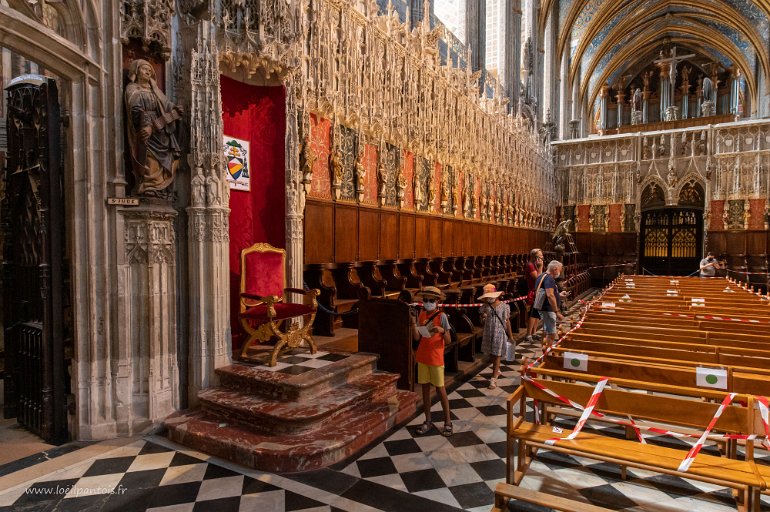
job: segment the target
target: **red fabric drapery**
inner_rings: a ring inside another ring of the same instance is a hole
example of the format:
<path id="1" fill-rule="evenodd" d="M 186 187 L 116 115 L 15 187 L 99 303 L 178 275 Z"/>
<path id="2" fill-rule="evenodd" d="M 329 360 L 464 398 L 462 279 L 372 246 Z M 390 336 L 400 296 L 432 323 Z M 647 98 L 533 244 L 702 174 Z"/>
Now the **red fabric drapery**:
<path id="1" fill-rule="evenodd" d="M 267 87 L 250 85 L 222 76 L 220 80 L 223 112 L 224 135 L 248 141 L 250 145 L 248 157 L 251 177 L 250 192 L 231 190 L 229 206 L 231 210 L 229 226 L 230 243 L 231 319 L 234 346 L 240 345 L 241 329 L 238 322 L 240 274 L 240 251 L 257 242 L 266 242 L 278 248 L 285 248 L 285 157 L 284 153 L 286 121 L 285 114 L 285 93 L 283 87 Z"/>

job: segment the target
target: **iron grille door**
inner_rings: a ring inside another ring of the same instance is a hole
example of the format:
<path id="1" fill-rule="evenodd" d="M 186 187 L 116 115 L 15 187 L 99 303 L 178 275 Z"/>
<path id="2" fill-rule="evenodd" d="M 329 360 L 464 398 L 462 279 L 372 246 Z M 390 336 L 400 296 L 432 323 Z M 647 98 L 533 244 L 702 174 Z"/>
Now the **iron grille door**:
<path id="1" fill-rule="evenodd" d="M 643 212 L 640 233 L 641 266 L 648 271 L 655 274 L 676 275 L 688 275 L 697 270 L 702 248 L 703 222 L 702 211 L 696 209 L 676 208 L 667 208 L 647 211 Z"/>
<path id="2" fill-rule="evenodd" d="M 6 348 L 5 397 L 4 417 L 17 417 L 18 422 L 50 443 L 64 442 L 67 437 L 66 398 L 66 372 L 64 359 L 62 306 L 63 204 L 60 163 L 61 159 L 60 118 L 56 81 L 45 77 L 27 75 L 13 80 L 7 90 L 8 114 L 7 118 L 8 150 L 7 166 L 3 174 L 5 193 L 3 200 L 3 310 Z"/>

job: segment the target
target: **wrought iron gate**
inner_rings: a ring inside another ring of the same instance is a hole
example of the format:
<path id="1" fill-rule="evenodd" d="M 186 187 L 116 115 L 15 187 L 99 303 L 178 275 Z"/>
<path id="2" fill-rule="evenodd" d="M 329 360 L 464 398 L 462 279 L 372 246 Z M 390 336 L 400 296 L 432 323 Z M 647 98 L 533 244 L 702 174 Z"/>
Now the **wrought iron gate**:
<path id="1" fill-rule="evenodd" d="M 67 381 L 64 355 L 63 286 L 63 238 L 64 218 L 61 163 L 60 117 L 57 88 L 54 80 L 41 76 L 26 75 L 13 80 L 7 88 L 7 106 L 8 156 L 4 172 L 5 192 L 2 203 L 3 243 L 3 315 L 6 347 L 5 398 L 4 417 L 16 417 L 18 422 L 47 441 L 55 444 L 67 439 L 66 396 Z"/>
<path id="2" fill-rule="evenodd" d="M 702 247 L 703 224 L 702 211 L 697 209 L 677 208 L 667 208 L 643 211 L 640 233 L 641 266 L 652 273 L 662 275 L 686 275 L 690 274 L 698 269 Z"/>

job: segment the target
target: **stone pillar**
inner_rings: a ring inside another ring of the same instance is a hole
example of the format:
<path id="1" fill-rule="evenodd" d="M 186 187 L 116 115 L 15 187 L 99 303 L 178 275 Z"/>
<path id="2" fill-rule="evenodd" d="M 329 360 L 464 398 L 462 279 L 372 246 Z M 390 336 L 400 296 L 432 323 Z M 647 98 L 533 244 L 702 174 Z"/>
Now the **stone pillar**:
<path id="1" fill-rule="evenodd" d="M 649 105 L 650 91 L 646 85 L 642 93 L 643 102 L 642 103 L 642 123 L 649 123 Z"/>
<path id="2" fill-rule="evenodd" d="M 579 138 L 581 134 L 580 126 L 581 120 L 580 90 L 580 73 L 579 69 L 574 78 L 572 94 L 572 118 L 570 122 L 571 132 L 571 138 Z"/>
<path id="3" fill-rule="evenodd" d="M 625 94 L 623 89 L 619 89 L 619 91 L 616 96 L 617 106 L 617 128 L 619 128 L 623 125 L 622 121 L 623 117 L 623 105 Z"/>
<path id="4" fill-rule="evenodd" d="M 208 37 L 209 31 L 206 23 L 202 21 L 191 57 L 190 81 L 191 85 L 191 204 L 188 208 L 188 242 L 190 303 L 189 308 L 189 362 L 190 374 L 188 394 L 190 406 L 197 404 L 197 391 L 218 384 L 214 369 L 231 364 L 230 292 L 229 265 L 229 186 L 224 176 L 225 170 L 222 151 L 223 132 L 219 77 L 219 58 L 215 43 Z"/>
<path id="5" fill-rule="evenodd" d="M 124 228 L 125 238 L 118 254 L 118 288 L 123 291 L 118 300 L 118 310 L 121 323 L 118 362 L 119 384 L 116 390 L 116 404 L 132 404 L 124 409 L 117 405 L 118 421 L 131 434 L 139 432 L 153 423 L 159 422 L 179 408 L 179 380 L 177 360 L 177 312 L 175 235 L 174 226 L 176 211 L 169 205 L 148 203 L 135 208 L 126 208 L 119 211 Z"/>
<path id="6" fill-rule="evenodd" d="M 482 70 L 482 76 L 479 82 L 480 92 L 482 91 L 485 83 L 485 54 L 486 44 L 485 35 L 486 19 L 485 2 L 466 2 L 466 45 L 470 49 L 472 54 L 470 63 L 472 71 Z"/>
<path id="7" fill-rule="evenodd" d="M 286 98 L 285 175 L 286 197 L 285 209 L 286 217 L 286 276 L 289 287 L 303 289 L 303 267 L 304 253 L 303 220 L 305 199 L 299 157 L 302 145 L 300 134 L 300 129 L 307 114 L 303 112 L 299 103 L 301 93 L 300 89 L 299 76 L 289 76 L 286 82 Z M 309 140 L 309 133 L 303 135 Z"/>
<path id="8" fill-rule="evenodd" d="M 517 107 L 520 94 L 521 70 L 521 50 L 522 30 L 521 25 L 522 19 L 521 0 L 510 0 L 511 4 L 507 11 L 511 23 L 506 30 L 506 45 L 507 59 L 510 59 L 511 65 L 509 72 L 511 82 L 507 88 L 509 92 L 510 103 L 515 111 Z"/>
<path id="9" fill-rule="evenodd" d="M 571 101 L 568 77 L 569 75 L 569 51 L 566 47 L 561 59 L 560 90 L 561 106 L 559 124 L 559 138 L 565 141 L 569 136 L 569 123 L 571 116 L 570 101 Z"/>

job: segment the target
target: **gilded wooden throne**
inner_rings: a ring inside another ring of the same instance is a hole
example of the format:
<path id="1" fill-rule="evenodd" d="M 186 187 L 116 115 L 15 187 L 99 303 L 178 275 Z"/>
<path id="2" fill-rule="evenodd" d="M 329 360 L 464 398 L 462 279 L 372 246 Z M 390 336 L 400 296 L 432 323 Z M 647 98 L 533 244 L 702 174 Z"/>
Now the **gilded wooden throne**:
<path id="1" fill-rule="evenodd" d="M 241 251 L 240 318 L 241 325 L 250 338 L 244 343 L 241 353 L 241 358 L 245 358 L 250 347 L 259 343 L 268 343 L 273 337 L 277 339 L 270 356 L 269 365 L 274 366 L 281 350 L 299 347 L 305 340 L 312 354 L 318 350 L 312 338 L 311 329 L 316 314 L 319 289 L 305 290 L 293 288 L 285 288 L 285 250 L 276 248 L 266 243 L 257 243 Z M 287 302 L 287 296 L 292 294 L 302 295 L 303 299 L 302 303 Z M 304 323 L 301 327 L 294 319 L 304 319 Z"/>

